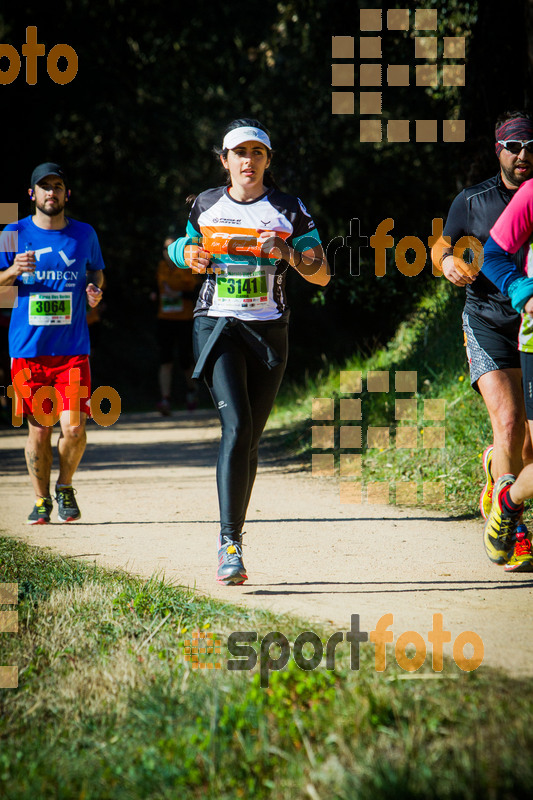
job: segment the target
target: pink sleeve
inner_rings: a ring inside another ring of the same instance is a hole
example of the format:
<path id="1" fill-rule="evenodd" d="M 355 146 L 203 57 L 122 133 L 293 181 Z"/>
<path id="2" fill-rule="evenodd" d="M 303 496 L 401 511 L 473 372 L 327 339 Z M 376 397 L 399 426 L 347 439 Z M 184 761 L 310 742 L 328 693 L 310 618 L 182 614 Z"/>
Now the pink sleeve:
<path id="1" fill-rule="evenodd" d="M 515 253 L 533 236 L 533 179 L 524 182 L 491 229 L 490 234 L 495 242 L 506 252 Z"/>

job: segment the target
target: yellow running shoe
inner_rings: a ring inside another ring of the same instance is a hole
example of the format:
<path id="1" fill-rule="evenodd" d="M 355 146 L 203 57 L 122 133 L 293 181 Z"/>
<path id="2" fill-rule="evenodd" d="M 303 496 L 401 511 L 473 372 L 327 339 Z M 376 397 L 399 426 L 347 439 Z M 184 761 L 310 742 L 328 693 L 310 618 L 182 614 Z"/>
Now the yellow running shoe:
<path id="1" fill-rule="evenodd" d="M 528 536 L 528 530 L 524 523 L 518 523 L 516 531 L 516 536 L 514 546 L 511 554 L 504 568 L 505 571 L 533 572 L 533 555 L 531 542 Z"/>
<path id="2" fill-rule="evenodd" d="M 489 445 L 485 450 L 483 454 L 483 467 L 486 477 L 486 481 L 480 496 L 480 502 L 479 502 L 481 514 L 484 519 L 488 519 L 491 510 L 494 481 L 492 470 L 493 445 Z"/>
<path id="3" fill-rule="evenodd" d="M 494 486 L 492 507 L 484 531 L 484 543 L 486 552 L 489 559 L 498 564 L 505 564 L 510 559 L 515 539 L 516 529 L 522 513 L 522 507 L 515 515 L 504 511 L 501 504 L 501 494 L 516 481 L 515 475 L 507 474 L 499 477 Z"/>

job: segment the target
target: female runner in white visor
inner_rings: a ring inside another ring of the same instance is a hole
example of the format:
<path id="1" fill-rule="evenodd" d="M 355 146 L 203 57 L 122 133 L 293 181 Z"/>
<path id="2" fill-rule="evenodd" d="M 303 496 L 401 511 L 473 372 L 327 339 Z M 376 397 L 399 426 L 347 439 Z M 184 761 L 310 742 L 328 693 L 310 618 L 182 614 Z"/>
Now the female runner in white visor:
<path id="1" fill-rule="evenodd" d="M 242 531 L 256 473 L 259 441 L 276 397 L 286 365 L 289 309 L 285 289 L 286 270 L 293 268 L 307 281 L 324 287 L 330 280 L 329 268 L 314 221 L 299 198 L 282 192 L 275 183 L 268 169 L 273 158 L 269 132 L 255 119 L 237 119 L 225 131 L 222 148 L 216 150 L 228 175 L 228 184 L 202 192 L 192 206 L 185 236 L 170 245 L 167 252 L 177 266 L 206 274 L 194 313 L 193 342 L 197 361 L 194 377 L 205 379 L 221 421 L 222 434 L 217 467 L 217 482 L 220 512 L 220 526 L 217 580 L 224 584 L 241 585 L 247 578 L 242 556 Z"/>

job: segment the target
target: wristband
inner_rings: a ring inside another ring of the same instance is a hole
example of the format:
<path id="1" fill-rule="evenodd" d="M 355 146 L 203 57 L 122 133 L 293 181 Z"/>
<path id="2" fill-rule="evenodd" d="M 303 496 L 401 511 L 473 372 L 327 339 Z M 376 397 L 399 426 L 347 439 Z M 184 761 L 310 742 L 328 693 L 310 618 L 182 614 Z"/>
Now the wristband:
<path id="1" fill-rule="evenodd" d="M 194 243 L 193 239 L 191 237 L 185 236 L 170 244 L 167 250 L 169 258 L 179 267 L 183 269 L 189 269 L 188 265 L 185 260 L 185 254 L 184 256 L 185 247 Z"/>
<path id="2" fill-rule="evenodd" d="M 507 293 L 511 301 L 513 308 L 518 312 L 522 312 L 523 308 L 529 299 L 529 298 L 533 296 L 533 278 L 521 277 L 512 282 L 507 288 Z"/>

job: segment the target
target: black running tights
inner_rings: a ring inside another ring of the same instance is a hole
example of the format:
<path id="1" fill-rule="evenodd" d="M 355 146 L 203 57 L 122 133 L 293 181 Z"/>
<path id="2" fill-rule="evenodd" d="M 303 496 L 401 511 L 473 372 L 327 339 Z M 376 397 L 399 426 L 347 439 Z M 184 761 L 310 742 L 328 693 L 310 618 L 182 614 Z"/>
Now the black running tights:
<path id="1" fill-rule="evenodd" d="M 205 379 L 221 421 L 222 433 L 217 466 L 217 483 L 220 514 L 221 534 L 236 538 L 242 531 L 257 469 L 259 441 L 270 413 L 285 370 L 288 346 L 288 325 L 277 323 L 247 323 L 260 333 L 276 351 L 283 363 L 270 370 L 235 332 L 224 332 L 217 341 L 207 361 L 205 372 Z M 193 337 L 195 358 L 197 359 L 216 322 L 214 318 L 198 317 L 194 320 Z"/>

